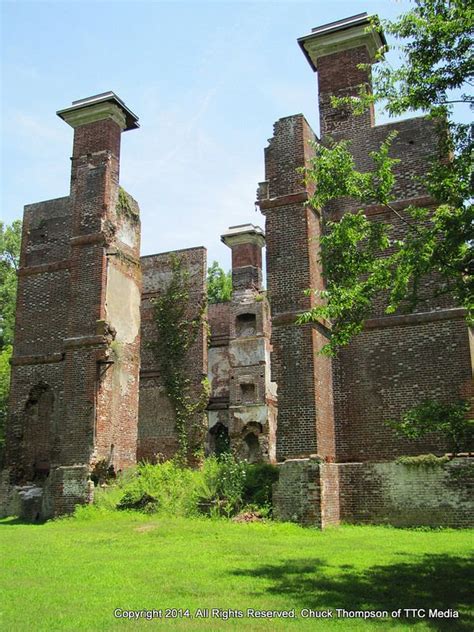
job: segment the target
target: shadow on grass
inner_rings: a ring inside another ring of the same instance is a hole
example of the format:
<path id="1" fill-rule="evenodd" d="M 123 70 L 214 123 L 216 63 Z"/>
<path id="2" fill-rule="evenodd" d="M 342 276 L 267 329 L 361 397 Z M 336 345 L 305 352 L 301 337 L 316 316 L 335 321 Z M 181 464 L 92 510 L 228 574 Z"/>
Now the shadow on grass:
<path id="1" fill-rule="evenodd" d="M 232 571 L 234 575 L 242 575 L 270 580 L 272 584 L 266 591 L 287 597 L 287 608 L 321 610 L 325 609 L 366 610 L 386 610 L 390 613 L 395 610 L 408 608 L 425 609 L 425 618 L 402 618 L 403 622 L 411 626 L 424 622 L 436 631 L 471 632 L 474 628 L 474 617 L 470 607 L 474 590 L 472 585 L 474 564 L 465 558 L 447 555 L 428 554 L 419 557 L 415 562 L 402 562 L 358 571 L 348 564 L 337 567 L 331 567 L 317 559 L 293 560 L 280 564 L 262 566 L 246 571 Z M 459 612 L 459 618 L 429 618 L 429 609 L 441 611 L 451 609 Z M 381 628 L 384 622 L 379 619 L 367 619 Z"/>
<path id="2" fill-rule="evenodd" d="M 7 517 L 0 519 L 0 527 L 3 526 L 27 525 L 30 526 L 40 526 L 46 524 L 47 520 L 43 520 L 31 521 L 17 517 Z"/>

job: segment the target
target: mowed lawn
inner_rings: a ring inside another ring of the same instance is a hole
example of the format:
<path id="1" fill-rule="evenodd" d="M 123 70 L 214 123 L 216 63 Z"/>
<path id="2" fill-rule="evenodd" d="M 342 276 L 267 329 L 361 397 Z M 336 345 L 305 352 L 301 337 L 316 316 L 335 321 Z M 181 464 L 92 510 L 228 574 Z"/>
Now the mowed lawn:
<path id="1" fill-rule="evenodd" d="M 87 631 L 173 628 L 177 630 L 349 630 L 456 630 L 470 632 L 474 629 L 474 619 L 468 608 L 474 594 L 472 583 L 472 531 L 441 530 L 435 531 L 404 530 L 385 527 L 342 526 L 321 532 L 288 524 L 238 524 L 225 521 L 171 518 L 85 510 L 76 517 L 52 521 L 42 525 L 27 525 L 11 519 L 0 521 L 0 630 L 11 631 Z M 427 618 L 370 620 L 337 617 L 336 609 L 394 611 L 400 608 L 423 608 Z M 212 609 L 242 611 L 246 616 L 248 608 L 256 610 L 295 611 L 295 619 L 272 619 L 251 617 L 222 619 L 212 615 Z M 116 608 L 126 610 L 162 610 L 162 618 L 135 621 L 113 618 Z M 455 609 L 461 618 L 428 618 L 429 608 L 443 611 Z M 305 609 L 332 612 L 331 619 L 304 618 Z M 166 608 L 182 609 L 183 613 L 169 613 L 179 618 L 165 619 Z M 198 609 L 209 609 L 209 616 L 195 617 Z"/>

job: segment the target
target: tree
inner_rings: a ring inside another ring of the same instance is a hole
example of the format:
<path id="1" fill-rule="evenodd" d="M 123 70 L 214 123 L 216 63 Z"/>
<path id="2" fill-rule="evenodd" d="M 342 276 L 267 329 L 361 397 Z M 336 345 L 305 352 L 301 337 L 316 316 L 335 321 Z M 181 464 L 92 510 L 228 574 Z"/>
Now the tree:
<path id="1" fill-rule="evenodd" d="M 10 226 L 6 226 L 0 221 L 0 446 L 3 442 L 4 428 L 7 410 L 10 380 L 10 366 L 9 361 L 11 357 L 13 340 L 16 302 L 17 278 L 16 273 L 18 269 L 21 238 L 21 221 L 17 220 Z"/>
<path id="2" fill-rule="evenodd" d="M 208 302 L 213 303 L 226 302 L 231 300 L 232 292 L 232 279 L 230 271 L 226 273 L 224 271 L 219 265 L 217 261 L 214 261 L 208 269 L 207 284 Z"/>
<path id="3" fill-rule="evenodd" d="M 474 57 L 471 44 L 474 21 L 474 9 L 463 0 L 414 0 L 414 8 L 395 21 L 384 23 L 384 30 L 401 41 L 402 66 L 394 70 L 386 62 L 375 68 L 374 91 L 370 96 L 361 86 L 358 100 L 349 97 L 333 99 L 333 106 L 349 106 L 359 113 L 372 102 L 381 100 L 390 116 L 422 109 L 439 123 L 442 151 L 435 158 L 424 180 L 425 188 L 438 205 L 435 210 L 410 206 L 400 215 L 390 203 L 395 179 L 393 168 L 396 161 L 389 156 L 394 135 L 389 136 L 378 150 L 370 154 L 374 164 L 373 172 L 361 172 L 356 169 L 348 140 L 315 145 L 315 157 L 305 173 L 306 180 L 316 183 L 316 191 L 310 202 L 314 208 L 321 210 L 329 200 L 349 197 L 361 204 L 381 204 L 406 225 L 405 237 L 392 239 L 393 223 L 371 223 L 363 212 L 345 214 L 339 223 L 326 222 L 321 240 L 321 259 L 326 278 L 326 290 L 320 293 L 320 302 L 298 320 L 302 323 L 326 319 L 332 322 L 332 337 L 323 351 L 332 356 L 362 330 L 366 318 L 370 315 L 374 300 L 382 291 L 388 295 L 386 313 L 392 313 L 402 305 L 412 308 L 418 302 L 420 281 L 425 275 L 436 274 L 439 281 L 436 294 L 451 293 L 459 305 L 466 307 L 469 322 L 474 320 L 474 283 L 473 279 L 474 209 L 472 202 L 472 157 L 474 146 L 472 126 L 454 122 L 453 105 L 458 102 L 473 107 L 473 97 L 462 91 L 473 85 Z"/>
<path id="4" fill-rule="evenodd" d="M 395 430 L 398 435 L 413 439 L 420 438 L 431 432 L 438 432 L 446 437 L 451 445 L 454 454 L 459 453 L 463 448 L 469 450 L 472 446 L 472 440 L 474 433 L 474 420 L 465 417 L 471 407 L 467 401 L 459 401 L 455 403 L 445 404 L 430 400 L 425 400 L 404 414 L 399 421 L 393 420 L 386 423 Z"/>

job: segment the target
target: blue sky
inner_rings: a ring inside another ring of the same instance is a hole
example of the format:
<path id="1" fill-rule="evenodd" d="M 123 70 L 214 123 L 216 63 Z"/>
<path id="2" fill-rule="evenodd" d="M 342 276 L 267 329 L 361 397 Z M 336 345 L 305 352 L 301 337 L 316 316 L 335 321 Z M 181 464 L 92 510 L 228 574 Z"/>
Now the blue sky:
<path id="1" fill-rule="evenodd" d="M 142 212 L 142 255 L 200 245 L 207 246 L 209 263 L 216 258 L 227 270 L 230 266 L 230 251 L 220 243 L 220 235 L 230 225 L 250 222 L 264 226 L 264 217 L 254 210 L 256 186 L 264 177 L 263 151 L 277 118 L 301 112 L 318 133 L 316 78 L 295 41 L 318 25 L 365 11 L 391 19 L 409 7 L 407 0 L 240 2 L 82 1 L 35 2 L 1 0 L 1 93 L 2 145 L 0 218 L 7 222 L 22 216 L 23 205 L 68 194 L 72 130 L 54 112 L 81 98 L 113 89 L 140 118 L 141 129 L 123 134 L 121 170 L 121 184 L 138 200 Z"/>

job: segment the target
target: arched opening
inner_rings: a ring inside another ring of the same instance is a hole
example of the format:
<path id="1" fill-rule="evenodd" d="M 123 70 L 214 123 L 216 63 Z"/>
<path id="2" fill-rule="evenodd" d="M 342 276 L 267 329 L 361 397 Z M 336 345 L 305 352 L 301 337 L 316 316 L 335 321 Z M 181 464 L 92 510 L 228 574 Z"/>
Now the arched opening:
<path id="1" fill-rule="evenodd" d="M 226 453 L 230 452 L 230 440 L 228 430 L 226 426 L 220 422 L 219 422 L 209 430 L 209 442 L 210 452 L 216 456 Z"/>
<path id="2" fill-rule="evenodd" d="M 53 443 L 53 419 L 55 396 L 48 384 L 41 382 L 32 388 L 25 406 L 25 453 L 27 470 L 33 478 L 45 478 L 49 473 L 51 465 L 51 455 Z"/>
<path id="3" fill-rule="evenodd" d="M 258 437 L 254 433 L 250 433 L 245 436 L 244 441 L 246 445 L 247 450 L 247 454 L 246 459 L 249 463 L 255 463 L 260 461 L 261 459 L 260 445 L 259 444 Z"/>
<path id="4" fill-rule="evenodd" d="M 247 336 L 252 336 L 256 334 L 256 315 L 249 313 L 245 313 L 237 316 L 236 321 L 236 337 Z"/>

